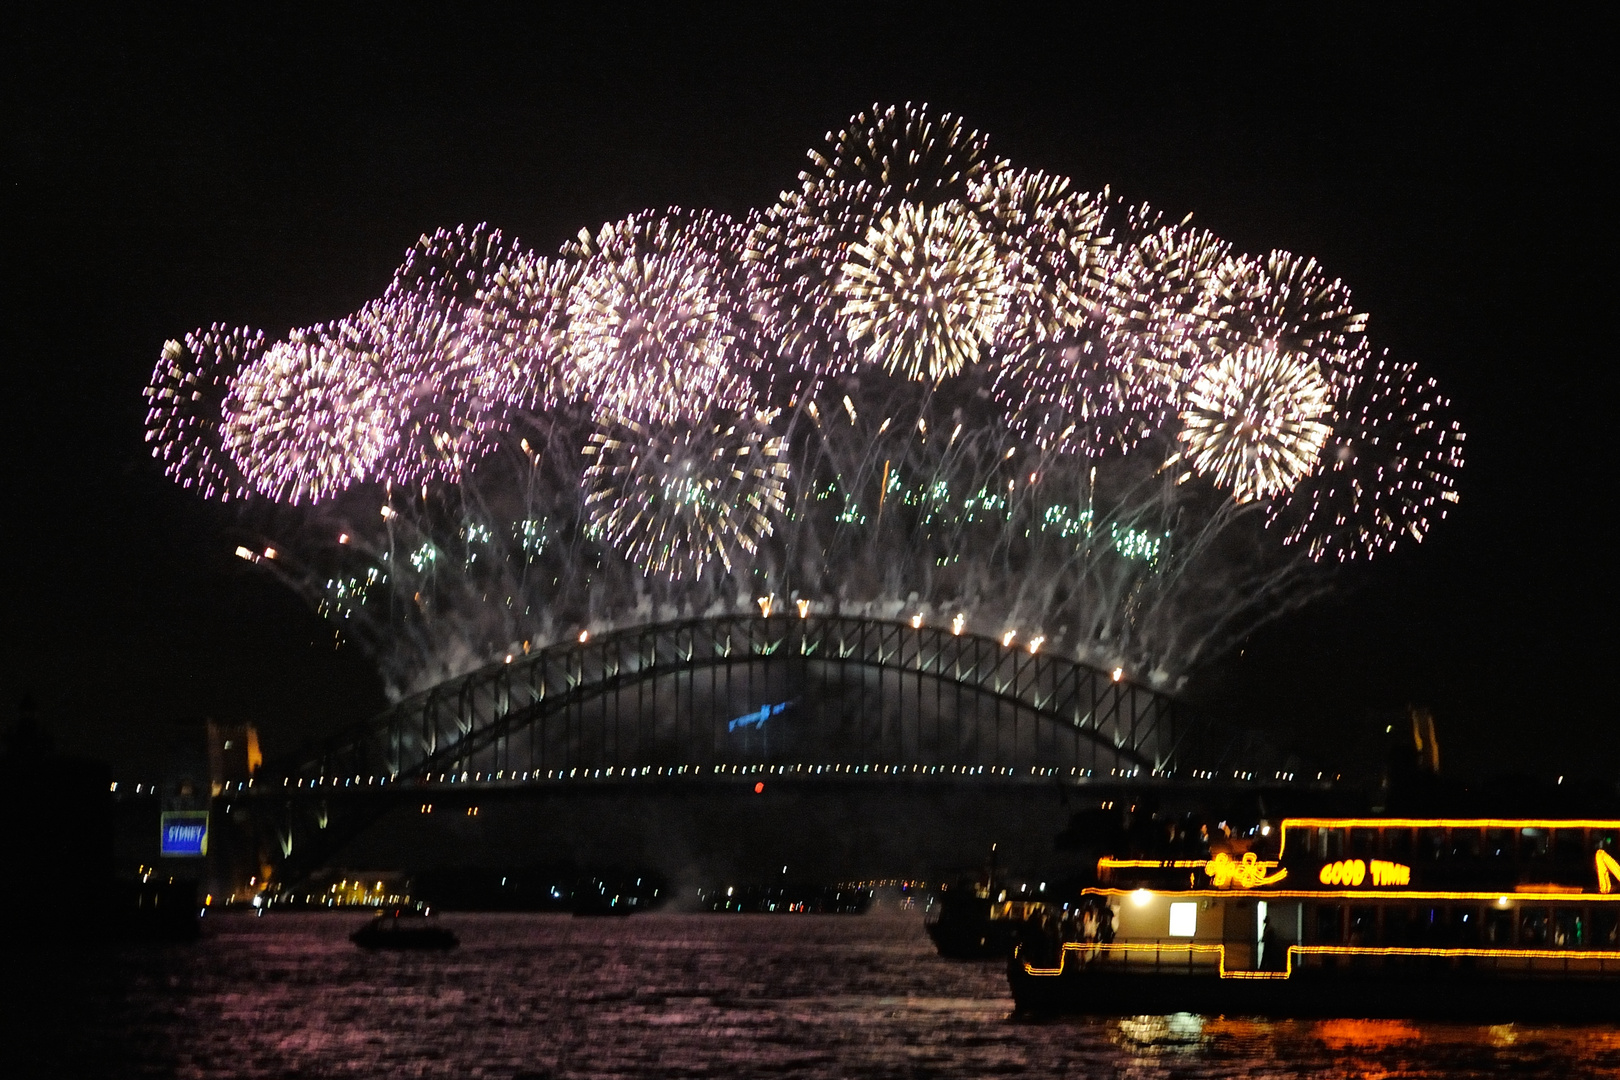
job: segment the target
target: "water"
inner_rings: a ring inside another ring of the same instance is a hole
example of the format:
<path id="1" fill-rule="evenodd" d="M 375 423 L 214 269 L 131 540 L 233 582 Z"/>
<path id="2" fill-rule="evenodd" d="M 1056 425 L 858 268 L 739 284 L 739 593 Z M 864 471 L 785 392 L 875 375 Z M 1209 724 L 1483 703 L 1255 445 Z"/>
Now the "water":
<path id="1" fill-rule="evenodd" d="M 81 956 L 64 955 L 15 984 L 33 988 L 20 1013 L 29 1035 L 0 1075 L 214 1078 L 419 1077 L 489 1078 L 684 1077 L 1126 1077 L 1135 1078 L 1588 1076 L 1620 1078 L 1620 1034 L 1610 1028 L 1495 1026 L 1363 1021 L 1273 1022 L 1191 1016 L 1030 1023 L 1014 1019 L 1000 965 L 947 962 L 936 957 L 915 914 L 890 912 L 861 916 L 734 916 L 655 914 L 620 920 L 543 915 L 453 915 L 444 917 L 463 945 L 449 954 L 365 954 L 346 940 L 364 917 L 321 914 L 210 917 L 211 936 L 196 944 L 126 946 Z"/>

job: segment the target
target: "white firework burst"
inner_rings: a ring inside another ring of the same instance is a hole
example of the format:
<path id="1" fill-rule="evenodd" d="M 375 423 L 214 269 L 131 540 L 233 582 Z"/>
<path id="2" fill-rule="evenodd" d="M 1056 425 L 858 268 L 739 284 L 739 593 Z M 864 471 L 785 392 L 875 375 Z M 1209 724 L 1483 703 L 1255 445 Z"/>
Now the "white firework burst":
<path id="1" fill-rule="evenodd" d="M 955 203 L 976 213 L 986 179 L 1006 166 L 989 152 L 986 138 L 949 113 L 931 114 L 928 107 L 909 104 L 858 113 L 843 130 L 828 134 L 824 150 L 811 150 L 797 190 L 783 191 L 750 232 L 746 254 L 760 298 L 758 317 L 767 335 L 786 360 L 818 375 L 858 367 L 862 350 L 851 346 L 836 290 L 852 248 L 867 242 L 880 221 L 905 205 L 929 209 Z"/>
<path id="2" fill-rule="evenodd" d="M 734 269 L 718 241 L 735 234 L 735 226 L 722 215 L 672 210 L 663 214 L 644 213 L 603 227 L 595 236 L 583 232 L 573 251 L 584 258 L 566 301 L 567 334 L 563 381 L 568 393 L 594 401 L 609 414 L 657 424 L 672 422 L 711 404 L 743 407 L 750 393 L 741 372 L 747 368 L 746 337 L 737 324 L 745 318 L 735 291 Z"/>
<path id="3" fill-rule="evenodd" d="M 1385 355 L 1361 379 L 1334 424 L 1334 431 L 1315 470 L 1282 501 L 1269 508 L 1268 526 L 1282 529 L 1284 544 L 1302 544 L 1313 560 L 1350 561 L 1392 551 L 1401 540 L 1422 541 L 1435 523 L 1446 516 L 1447 505 L 1459 501 L 1455 483 L 1463 464 L 1464 434 L 1433 379 L 1422 376 L 1412 363 L 1395 362 Z"/>
<path id="4" fill-rule="evenodd" d="M 904 203 L 872 225 L 863 241 L 852 247 L 833 290 L 842 302 L 840 313 L 849 340 L 869 362 L 916 380 L 939 381 L 977 363 L 1004 314 L 1008 286 L 994 241 L 959 203 L 949 203 L 930 209 Z"/>
<path id="5" fill-rule="evenodd" d="M 700 421 L 655 425 L 633 420 L 605 423 L 592 433 L 582 452 L 590 461 L 584 475 L 586 513 L 591 527 L 649 576 L 700 578 L 715 561 L 730 572 L 736 552 L 753 553 L 783 510 L 789 473 L 784 440 L 771 431 L 767 417 L 712 412 Z"/>
<path id="6" fill-rule="evenodd" d="M 1183 446 L 1177 457 L 1187 462 L 1191 470 L 1230 490 L 1238 503 L 1269 498 L 1289 490 L 1311 471 L 1331 431 L 1325 420 L 1332 409 L 1332 387 L 1309 358 L 1272 349 L 1244 347 L 1201 369 L 1189 388 L 1181 414 L 1183 426 L 1178 436 Z"/>

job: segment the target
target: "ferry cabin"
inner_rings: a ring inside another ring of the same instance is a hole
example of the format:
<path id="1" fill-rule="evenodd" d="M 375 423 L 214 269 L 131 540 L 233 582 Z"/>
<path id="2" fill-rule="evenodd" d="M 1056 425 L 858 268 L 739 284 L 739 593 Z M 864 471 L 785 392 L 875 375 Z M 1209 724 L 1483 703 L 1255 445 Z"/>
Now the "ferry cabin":
<path id="1" fill-rule="evenodd" d="M 1249 843 L 1212 844 L 1209 857 L 1194 859 L 1103 858 L 1099 863 L 1099 886 L 1085 890 L 1087 903 L 1103 913 L 1110 931 L 1077 941 L 1073 919 L 1045 957 L 1032 946 L 1014 964 L 1034 979 L 1066 973 L 1199 974 L 1245 979 L 1289 979 L 1307 972 L 1371 973 L 1384 968 L 1490 976 L 1601 979 L 1620 976 L 1620 820 L 1292 818 Z"/>

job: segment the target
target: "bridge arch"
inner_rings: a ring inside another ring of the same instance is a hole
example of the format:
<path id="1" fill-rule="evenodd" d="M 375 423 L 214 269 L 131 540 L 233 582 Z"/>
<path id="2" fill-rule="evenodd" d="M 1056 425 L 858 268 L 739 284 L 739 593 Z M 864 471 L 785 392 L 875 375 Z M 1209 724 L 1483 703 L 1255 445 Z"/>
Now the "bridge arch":
<path id="1" fill-rule="evenodd" d="M 1199 760 L 1214 765 L 1209 729 L 1164 694 L 1066 657 L 946 629 L 847 616 L 777 617 L 726 615 L 629 628 L 497 662 L 419 693 L 288 762 L 270 776 L 511 780 L 659 776 L 710 777 L 738 772 L 984 774 L 1024 777 L 1172 776 Z"/>

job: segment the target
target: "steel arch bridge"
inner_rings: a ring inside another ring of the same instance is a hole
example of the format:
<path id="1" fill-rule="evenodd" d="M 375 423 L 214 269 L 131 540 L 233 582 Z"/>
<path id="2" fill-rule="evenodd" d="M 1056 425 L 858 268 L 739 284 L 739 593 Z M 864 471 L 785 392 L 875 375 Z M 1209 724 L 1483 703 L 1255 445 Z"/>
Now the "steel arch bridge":
<path id="1" fill-rule="evenodd" d="M 779 617 L 727 615 L 636 627 L 507 658 L 403 700 L 380 715 L 264 771 L 274 786 L 370 786 L 404 781 L 497 783 L 653 777 L 709 778 L 740 773 L 815 775 L 862 773 L 1086 778 L 1187 776 L 1194 767 L 1217 768 L 1245 748 L 1179 708 L 1169 696 L 1072 659 L 987 637 L 904 623 L 843 616 Z"/>

